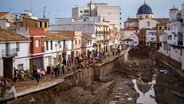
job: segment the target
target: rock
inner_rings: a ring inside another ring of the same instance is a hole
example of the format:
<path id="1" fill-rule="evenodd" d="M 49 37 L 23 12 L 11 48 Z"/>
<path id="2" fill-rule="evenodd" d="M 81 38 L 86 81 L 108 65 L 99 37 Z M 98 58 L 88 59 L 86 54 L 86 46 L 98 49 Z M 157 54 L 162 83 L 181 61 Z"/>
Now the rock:
<path id="1" fill-rule="evenodd" d="M 132 101 L 132 98 L 130 97 L 126 100 L 131 101 Z"/>
<path id="2" fill-rule="evenodd" d="M 123 93 L 117 93 L 117 95 L 121 95 Z"/>
<path id="3" fill-rule="evenodd" d="M 123 98 L 119 99 L 124 101 L 126 99 Z"/>
<path id="4" fill-rule="evenodd" d="M 126 92 L 125 96 L 129 96 L 128 92 L 127 94 Z"/>
<path id="5" fill-rule="evenodd" d="M 122 96 L 115 95 L 115 98 L 120 98 Z"/>
<path id="6" fill-rule="evenodd" d="M 31 100 L 28 101 L 31 103 L 36 101 L 33 96 L 32 98 L 31 96 Z"/>

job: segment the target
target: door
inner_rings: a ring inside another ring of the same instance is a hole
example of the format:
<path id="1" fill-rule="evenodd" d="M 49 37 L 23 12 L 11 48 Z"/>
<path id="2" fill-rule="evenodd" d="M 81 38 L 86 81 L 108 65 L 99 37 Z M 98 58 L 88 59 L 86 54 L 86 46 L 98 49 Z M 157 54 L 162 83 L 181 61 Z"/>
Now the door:
<path id="1" fill-rule="evenodd" d="M 3 58 L 3 66 L 4 68 L 3 72 L 3 76 L 11 79 L 13 78 L 13 63 L 12 58 Z"/>
<path id="2" fill-rule="evenodd" d="M 74 52 L 73 50 L 71 53 L 72 64 L 73 62 L 74 58 L 75 60 Z"/>

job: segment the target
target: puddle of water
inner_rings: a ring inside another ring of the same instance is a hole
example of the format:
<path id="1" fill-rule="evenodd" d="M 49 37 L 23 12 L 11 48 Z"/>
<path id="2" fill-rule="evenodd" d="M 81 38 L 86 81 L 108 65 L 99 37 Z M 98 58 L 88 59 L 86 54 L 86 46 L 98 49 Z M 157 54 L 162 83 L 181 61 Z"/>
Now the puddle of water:
<path id="1" fill-rule="evenodd" d="M 152 81 L 153 82 L 145 83 L 140 79 L 132 79 L 132 81 L 134 84 L 134 89 L 137 90 L 135 91 L 139 93 L 139 96 L 136 102 L 139 104 L 139 103 L 142 104 L 157 104 L 155 100 L 155 92 L 153 86 L 156 82 L 155 74 L 152 79 Z"/>

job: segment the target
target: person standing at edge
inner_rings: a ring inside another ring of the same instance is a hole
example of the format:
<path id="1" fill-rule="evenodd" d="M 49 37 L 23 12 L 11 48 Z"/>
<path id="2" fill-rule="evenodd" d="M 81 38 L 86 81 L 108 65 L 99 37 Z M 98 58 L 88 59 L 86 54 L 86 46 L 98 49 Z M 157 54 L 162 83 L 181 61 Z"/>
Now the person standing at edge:
<path id="1" fill-rule="evenodd" d="M 4 76 L 1 80 L 1 96 L 4 96 L 6 92 L 6 88 L 8 83 L 5 77 Z"/>

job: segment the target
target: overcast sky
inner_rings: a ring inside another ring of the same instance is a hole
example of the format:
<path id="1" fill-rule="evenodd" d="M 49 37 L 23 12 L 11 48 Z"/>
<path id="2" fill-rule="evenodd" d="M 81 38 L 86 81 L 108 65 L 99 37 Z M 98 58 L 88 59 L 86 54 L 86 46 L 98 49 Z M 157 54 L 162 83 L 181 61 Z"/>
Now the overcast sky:
<path id="1" fill-rule="evenodd" d="M 43 17 L 43 11 L 44 5 L 46 8 L 46 17 L 51 19 L 51 23 L 54 23 L 54 18 L 59 17 L 63 18 L 64 17 L 71 17 L 72 13 L 72 8 L 76 6 L 83 7 L 87 6 L 87 2 L 88 4 L 90 1 L 98 3 L 101 2 L 108 3 L 108 5 L 116 6 L 120 6 L 121 8 L 122 16 L 122 23 L 129 17 L 136 17 L 136 14 L 138 9 L 144 2 L 144 0 L 0 0 L 0 11 L 6 11 L 14 13 L 20 13 L 24 11 L 25 10 L 32 10 L 33 15 L 39 17 Z M 154 14 L 154 17 L 159 18 L 167 18 L 169 15 L 169 9 L 174 6 L 173 5 L 179 9 L 181 9 L 181 4 L 184 4 L 184 0 L 146 0 L 146 3 L 151 7 Z"/>

